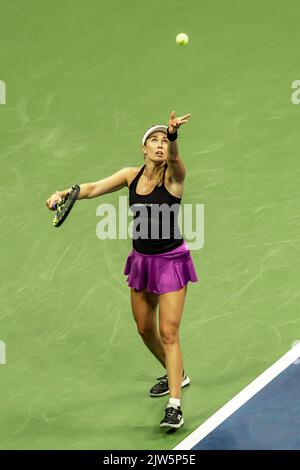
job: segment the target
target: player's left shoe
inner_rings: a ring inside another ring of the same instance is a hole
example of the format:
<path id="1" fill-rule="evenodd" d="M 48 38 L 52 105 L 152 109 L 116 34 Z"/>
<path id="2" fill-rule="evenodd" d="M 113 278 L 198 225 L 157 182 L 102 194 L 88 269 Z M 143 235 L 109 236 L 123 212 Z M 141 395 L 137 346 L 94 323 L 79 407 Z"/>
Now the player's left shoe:
<path id="1" fill-rule="evenodd" d="M 157 383 L 151 388 L 150 392 L 149 392 L 152 397 L 159 397 L 164 395 L 169 394 L 169 390 L 168 379 L 167 374 L 163 376 L 158 378 L 158 383 Z M 190 379 L 187 375 L 183 374 L 182 382 L 181 387 L 185 387 L 191 383 Z"/>
<path id="2" fill-rule="evenodd" d="M 184 424 L 184 421 L 181 408 L 180 407 L 176 408 L 172 406 L 168 406 L 165 411 L 165 415 L 163 419 L 160 423 L 160 427 L 179 428 Z"/>

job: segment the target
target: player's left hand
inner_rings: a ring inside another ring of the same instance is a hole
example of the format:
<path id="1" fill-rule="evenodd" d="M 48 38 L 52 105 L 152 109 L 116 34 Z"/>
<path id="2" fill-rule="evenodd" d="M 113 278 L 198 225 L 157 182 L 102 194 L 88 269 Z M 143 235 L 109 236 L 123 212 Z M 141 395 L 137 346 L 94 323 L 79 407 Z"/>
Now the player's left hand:
<path id="1" fill-rule="evenodd" d="M 182 124 L 187 123 L 189 118 L 191 115 L 192 114 L 187 114 L 183 116 L 176 118 L 175 117 L 175 111 L 172 111 L 171 114 L 169 121 L 168 129 L 171 134 L 176 132 L 180 127 Z"/>
<path id="2" fill-rule="evenodd" d="M 57 190 L 56 193 L 52 194 L 47 200 L 46 203 L 46 207 L 47 205 L 48 209 L 53 211 L 56 210 L 54 204 L 61 202 L 62 199 Z"/>

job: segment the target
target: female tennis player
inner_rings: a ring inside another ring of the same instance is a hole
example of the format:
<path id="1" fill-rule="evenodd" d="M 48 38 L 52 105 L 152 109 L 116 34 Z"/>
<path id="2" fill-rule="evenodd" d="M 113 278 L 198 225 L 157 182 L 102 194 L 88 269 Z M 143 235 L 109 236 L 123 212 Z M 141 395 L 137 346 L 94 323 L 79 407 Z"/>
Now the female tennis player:
<path id="1" fill-rule="evenodd" d="M 168 126 L 156 125 L 149 128 L 144 134 L 142 140 L 142 147 L 145 163 L 142 167 L 127 167 L 104 179 L 93 183 L 81 184 L 78 200 L 92 198 L 116 191 L 127 186 L 129 190 L 129 202 L 134 214 L 135 222 L 133 236 L 133 248 L 127 259 L 124 271 L 131 294 L 131 306 L 138 332 L 147 347 L 168 373 L 158 378 L 158 382 L 150 389 L 150 395 L 156 397 L 170 394 L 164 417 L 160 423 L 160 427 L 180 428 L 184 423 L 181 405 L 181 388 L 190 384 L 190 380 L 184 371 L 179 336 L 179 329 L 184 306 L 188 282 L 198 281 L 190 251 L 180 232 L 177 219 L 179 206 L 181 202 L 186 171 L 184 164 L 179 155 L 177 140 L 177 130 L 190 119 L 190 114 L 175 118 L 174 110 L 170 117 Z M 67 189 L 53 194 L 46 202 L 48 208 L 53 211 L 53 204 L 60 201 L 70 191 Z M 153 206 L 168 208 L 175 214 L 166 221 L 166 212 L 161 216 L 153 213 Z M 143 223 L 148 229 L 147 236 L 139 236 L 141 232 L 140 228 Z M 140 207 L 147 208 L 144 218 L 138 217 Z M 158 228 L 159 236 L 152 237 L 151 227 Z M 159 327 L 157 323 L 157 309 L 159 305 Z M 166 237 L 164 223 L 169 230 Z"/>

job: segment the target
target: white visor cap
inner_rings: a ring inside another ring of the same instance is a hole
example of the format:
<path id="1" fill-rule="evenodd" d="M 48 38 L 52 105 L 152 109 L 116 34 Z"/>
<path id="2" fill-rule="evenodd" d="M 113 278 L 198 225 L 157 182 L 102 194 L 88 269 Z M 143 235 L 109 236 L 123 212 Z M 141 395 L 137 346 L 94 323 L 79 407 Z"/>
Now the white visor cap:
<path id="1" fill-rule="evenodd" d="M 164 125 L 155 125 L 151 127 L 144 133 L 142 140 L 142 145 L 145 145 L 145 143 L 148 137 L 154 132 L 164 132 L 166 135 L 168 127 Z"/>

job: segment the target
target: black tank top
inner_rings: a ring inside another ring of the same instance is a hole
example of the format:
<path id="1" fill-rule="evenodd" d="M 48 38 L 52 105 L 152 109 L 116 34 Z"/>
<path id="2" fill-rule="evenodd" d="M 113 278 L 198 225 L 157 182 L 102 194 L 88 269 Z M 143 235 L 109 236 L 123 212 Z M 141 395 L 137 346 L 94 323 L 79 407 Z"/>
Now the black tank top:
<path id="1" fill-rule="evenodd" d="M 163 182 L 161 187 L 156 186 L 150 194 L 142 195 L 136 193 L 136 187 L 146 165 L 144 165 L 129 186 L 129 204 L 133 214 L 133 248 L 137 251 L 143 254 L 157 254 L 169 251 L 181 246 L 184 241 L 177 222 L 181 199 L 170 194 L 164 185 L 164 181 L 167 165 L 165 165 L 163 176 Z"/>

